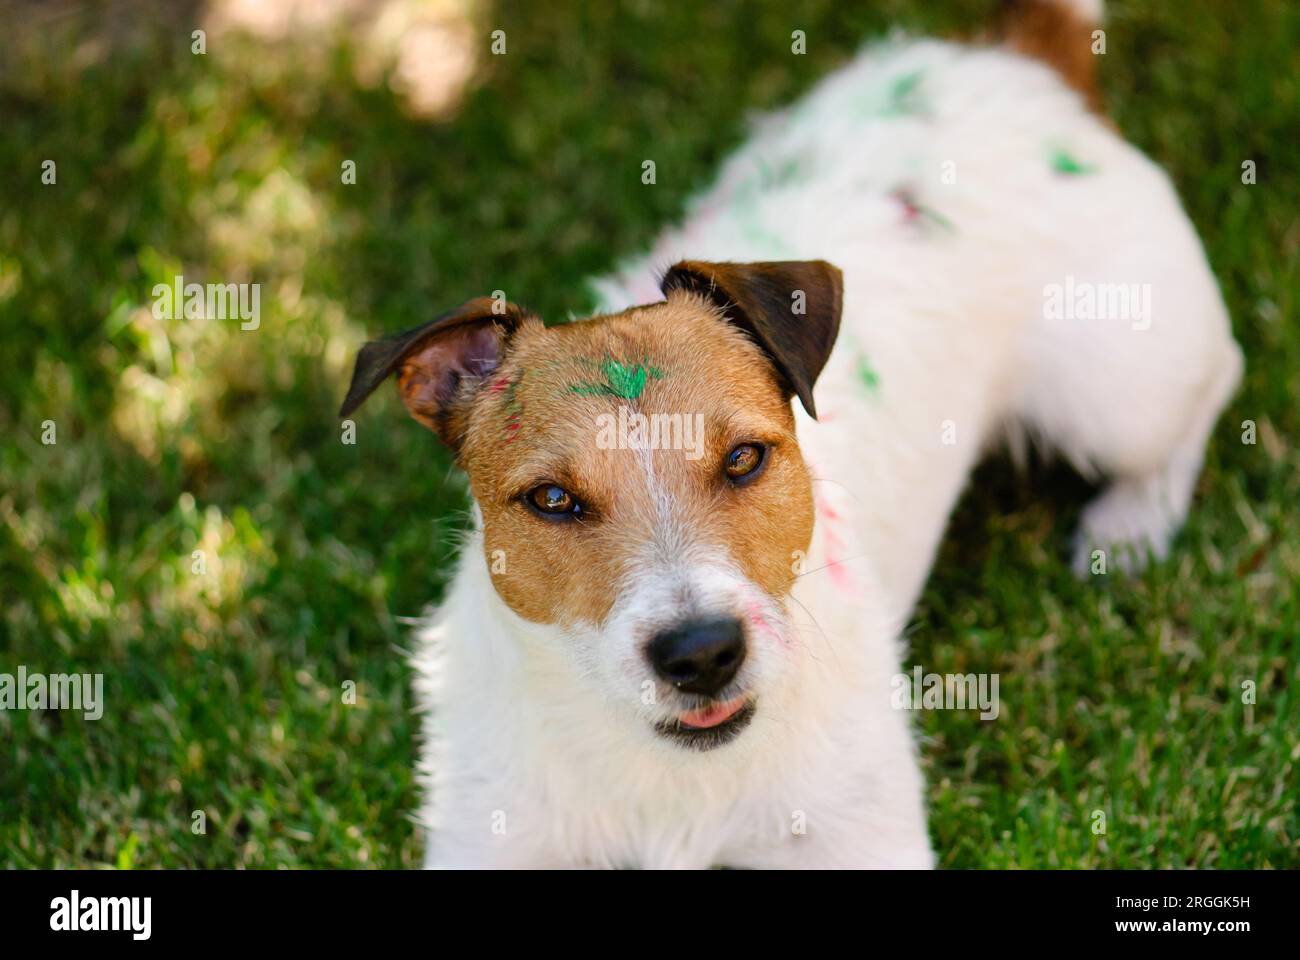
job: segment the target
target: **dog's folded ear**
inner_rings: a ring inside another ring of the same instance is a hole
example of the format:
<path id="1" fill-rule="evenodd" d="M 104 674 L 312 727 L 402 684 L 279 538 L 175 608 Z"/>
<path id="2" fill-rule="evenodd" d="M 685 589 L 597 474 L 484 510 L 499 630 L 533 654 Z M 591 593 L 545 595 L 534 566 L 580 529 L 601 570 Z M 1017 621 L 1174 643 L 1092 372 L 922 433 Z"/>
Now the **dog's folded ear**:
<path id="1" fill-rule="evenodd" d="M 793 394 L 798 396 L 807 413 L 816 418 L 812 389 L 833 348 L 839 328 L 842 305 L 842 275 L 839 269 L 823 260 L 744 263 L 683 261 L 671 266 L 660 283 L 665 296 L 677 288 L 692 291 L 714 301 L 730 321 L 748 332 L 770 358 Z"/>
<path id="2" fill-rule="evenodd" d="M 338 414 L 346 418 L 391 375 L 396 373 L 400 393 L 410 415 L 436 433 L 453 451 L 458 451 L 465 427 L 461 413 L 479 385 L 499 365 L 510 336 L 528 313 L 515 305 L 487 297 L 477 297 L 423 325 L 364 345 L 358 354 L 349 391 Z"/>

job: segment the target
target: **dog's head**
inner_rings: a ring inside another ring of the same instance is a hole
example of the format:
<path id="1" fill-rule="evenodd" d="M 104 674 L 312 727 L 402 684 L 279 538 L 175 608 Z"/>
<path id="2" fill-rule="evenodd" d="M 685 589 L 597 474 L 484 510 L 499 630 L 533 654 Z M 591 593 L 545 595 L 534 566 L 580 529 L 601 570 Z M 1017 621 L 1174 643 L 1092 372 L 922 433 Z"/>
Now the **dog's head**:
<path id="1" fill-rule="evenodd" d="M 841 315 L 841 274 L 826 262 L 746 263 L 681 262 L 662 279 L 665 301 L 549 328 L 532 314 L 511 304 L 481 297 L 421 327 L 363 347 L 341 415 L 347 415 L 392 373 L 410 414 L 437 434 L 463 466 L 482 516 L 484 557 L 500 598 L 524 620 L 562 627 L 576 671 L 597 678 L 608 699 L 625 704 L 662 736 L 693 747 L 713 747 L 736 737 L 769 694 L 775 700 L 797 651 L 786 601 L 813 532 L 811 479 L 795 438 L 792 395 L 815 417 L 812 388 L 833 347 Z"/>

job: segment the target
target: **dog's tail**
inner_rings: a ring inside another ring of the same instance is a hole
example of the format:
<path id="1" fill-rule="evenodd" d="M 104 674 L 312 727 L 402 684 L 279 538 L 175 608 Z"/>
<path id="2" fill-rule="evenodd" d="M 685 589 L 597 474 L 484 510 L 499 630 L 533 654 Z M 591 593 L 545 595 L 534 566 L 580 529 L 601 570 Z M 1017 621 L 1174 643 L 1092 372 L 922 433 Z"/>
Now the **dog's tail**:
<path id="1" fill-rule="evenodd" d="M 1055 69 L 1071 87 L 1083 95 L 1092 109 L 1100 113 L 1101 104 L 1096 72 L 1097 55 L 1104 51 L 1104 35 L 1096 36 L 1103 16 L 1104 0 L 1002 0 L 1000 31 L 1004 42 L 1022 54 L 1042 61 Z"/>

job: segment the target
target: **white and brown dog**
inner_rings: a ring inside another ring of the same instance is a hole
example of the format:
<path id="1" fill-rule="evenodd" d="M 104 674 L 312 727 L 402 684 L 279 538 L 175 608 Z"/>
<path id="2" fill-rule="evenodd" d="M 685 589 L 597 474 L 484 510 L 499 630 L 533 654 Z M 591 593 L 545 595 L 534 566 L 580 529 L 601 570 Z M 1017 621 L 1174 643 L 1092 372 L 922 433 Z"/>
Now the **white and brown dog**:
<path id="1" fill-rule="evenodd" d="M 1009 44 L 994 49 L 898 39 L 870 48 L 786 113 L 767 120 L 653 252 L 598 283 L 604 313 L 551 328 L 520 307 L 485 298 L 361 351 L 344 415 L 394 373 L 407 409 L 452 449 L 469 478 L 476 519 L 445 602 L 423 633 L 415 663 L 425 720 L 429 866 L 928 867 L 933 861 L 909 716 L 891 706 L 891 680 L 900 669 L 900 630 L 923 584 L 950 512 L 980 454 L 1000 442 L 1036 442 L 1110 483 L 1084 513 L 1076 551 L 1085 570 L 1097 549 L 1131 565 L 1164 553 L 1186 514 L 1208 435 L 1238 381 L 1242 363 L 1214 277 L 1167 177 L 1088 107 L 1088 4 L 1027 0 Z"/>

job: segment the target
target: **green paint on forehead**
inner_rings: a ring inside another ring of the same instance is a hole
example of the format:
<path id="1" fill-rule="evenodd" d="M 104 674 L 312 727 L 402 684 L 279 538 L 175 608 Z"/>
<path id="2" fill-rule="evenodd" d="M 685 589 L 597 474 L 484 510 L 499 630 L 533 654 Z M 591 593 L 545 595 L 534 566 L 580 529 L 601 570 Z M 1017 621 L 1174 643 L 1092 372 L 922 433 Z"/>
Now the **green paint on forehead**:
<path id="1" fill-rule="evenodd" d="M 581 395 L 596 395 L 611 396 L 626 399 L 636 399 L 640 397 L 648 381 L 662 379 L 665 375 L 662 370 L 647 363 L 625 363 L 610 356 L 601 361 L 587 361 L 596 364 L 602 379 L 581 382 L 570 387 L 570 392 Z"/>
<path id="2" fill-rule="evenodd" d="M 1067 175 L 1082 175 L 1096 172 L 1096 167 L 1083 164 L 1064 148 L 1054 147 L 1050 159 L 1051 167 L 1055 172 Z"/>

